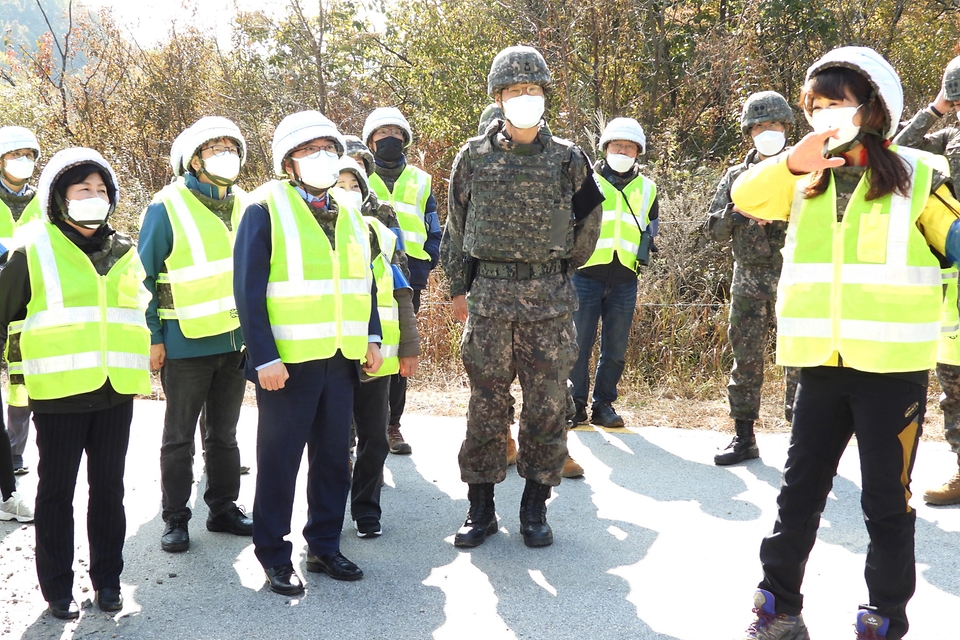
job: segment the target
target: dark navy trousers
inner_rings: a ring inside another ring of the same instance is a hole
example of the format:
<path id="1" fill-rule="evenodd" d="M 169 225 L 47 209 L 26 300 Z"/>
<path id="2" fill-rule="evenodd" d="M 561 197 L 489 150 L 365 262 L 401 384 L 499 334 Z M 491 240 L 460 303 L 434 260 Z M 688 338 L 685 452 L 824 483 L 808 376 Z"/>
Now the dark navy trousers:
<path id="1" fill-rule="evenodd" d="M 257 479 L 253 513 L 255 554 L 265 569 L 291 562 L 293 545 L 284 538 L 291 533 L 291 521 L 297 477 L 305 445 L 308 452 L 307 499 L 309 516 L 303 534 L 311 554 L 320 555 L 337 552 L 350 485 L 349 442 L 355 388 L 359 383 L 358 362 L 347 359 L 339 353 L 328 359 L 286 365 L 290 377 L 281 390 L 266 391 L 257 383 L 256 392 L 259 409 L 257 444 Z"/>

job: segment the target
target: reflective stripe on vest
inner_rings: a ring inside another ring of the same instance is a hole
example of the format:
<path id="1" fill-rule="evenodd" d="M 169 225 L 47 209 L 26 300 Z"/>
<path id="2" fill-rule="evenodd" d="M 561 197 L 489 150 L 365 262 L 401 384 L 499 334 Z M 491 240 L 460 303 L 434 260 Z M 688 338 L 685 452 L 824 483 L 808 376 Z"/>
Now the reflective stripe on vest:
<path id="1" fill-rule="evenodd" d="M 272 250 L 266 296 L 267 312 L 280 357 L 287 364 L 330 358 L 339 350 L 349 359 L 360 360 L 365 356 L 368 343 L 371 283 L 369 231 L 358 210 L 350 206 L 342 189 L 334 188 L 328 191 L 340 209 L 335 228 L 335 250 L 305 202 L 287 181 L 274 181 L 265 185 L 271 222 Z"/>
<path id="2" fill-rule="evenodd" d="M 614 253 L 622 265 L 636 272 L 637 258 L 642 232 L 649 225 L 649 213 L 656 196 L 656 186 L 651 180 L 639 175 L 621 191 L 600 175 L 595 173 L 596 182 L 600 185 L 605 198 L 602 205 L 603 213 L 600 235 L 594 252 L 581 268 L 612 263 Z"/>
<path id="3" fill-rule="evenodd" d="M 425 223 L 425 208 L 431 192 L 432 177 L 428 173 L 410 165 L 406 165 L 396 182 L 391 193 L 380 176 L 375 173 L 368 177 L 370 186 L 378 196 L 380 202 L 388 202 L 395 210 L 401 230 L 405 250 L 408 256 L 420 260 L 431 260 L 429 255 L 423 247 L 427 239 L 427 231 Z"/>
<path id="4" fill-rule="evenodd" d="M 958 310 L 958 270 L 954 267 L 941 270 L 943 289 L 943 300 L 941 314 L 941 335 L 938 347 L 937 363 L 960 366 L 960 310 Z"/>
<path id="5" fill-rule="evenodd" d="M 234 235 L 218 217 L 199 201 L 181 181 L 167 186 L 158 194 L 158 198 L 166 208 L 173 232 L 173 242 L 170 255 L 165 259 L 166 272 L 158 275 L 157 286 L 170 286 L 174 308 L 160 306 L 158 313 L 161 320 L 178 320 L 185 338 L 200 338 L 224 334 L 240 327 L 233 292 L 233 247 Z M 238 220 L 242 206 L 240 194 L 235 194 L 233 219 Z"/>
<path id="6" fill-rule="evenodd" d="M 6 203 L 0 200 L 0 243 L 7 251 L 11 251 L 18 247 L 23 245 L 26 239 L 22 231 L 31 222 L 40 221 L 41 215 L 38 198 L 34 197 L 23 210 L 19 219 L 15 221 L 12 212 Z"/>
<path id="7" fill-rule="evenodd" d="M 20 332 L 20 346 L 24 379 L 29 398 L 40 400 L 62 398 L 97 390 L 109 379 L 112 387 L 120 394 L 150 394 L 149 363 L 150 334 L 145 321 L 145 308 L 148 295 L 142 284 L 145 274 L 135 249 L 130 250 L 103 276 L 98 275 L 90 259 L 52 224 L 44 223 L 44 233 L 37 235 L 27 246 L 26 253 L 31 290 L 31 296 Z"/>
<path id="8" fill-rule="evenodd" d="M 398 307 L 394 294 L 393 270 L 391 264 L 398 239 L 392 230 L 374 217 L 365 216 L 364 219 L 377 236 L 381 253 L 373 258 L 373 272 L 377 287 L 377 304 L 382 330 L 382 340 L 380 351 L 383 358 L 383 364 L 373 376 L 383 376 L 392 375 L 399 372 L 399 356 L 400 328 Z"/>
<path id="9" fill-rule="evenodd" d="M 891 147 L 909 166 L 913 178 L 909 197 L 892 194 L 868 202 L 865 198 L 869 185 L 866 174 L 856 187 L 841 222 L 837 222 L 835 184 L 832 178 L 825 194 L 806 200 L 802 194 L 810 179 L 803 179 L 797 184 L 784 251 L 784 266 L 779 284 L 777 303 L 777 363 L 786 366 L 815 366 L 825 364 L 836 351 L 846 365 L 865 371 L 882 373 L 926 370 L 934 366 L 940 332 L 941 282 L 940 269 L 916 223 L 928 200 L 933 172 L 922 151 Z"/>

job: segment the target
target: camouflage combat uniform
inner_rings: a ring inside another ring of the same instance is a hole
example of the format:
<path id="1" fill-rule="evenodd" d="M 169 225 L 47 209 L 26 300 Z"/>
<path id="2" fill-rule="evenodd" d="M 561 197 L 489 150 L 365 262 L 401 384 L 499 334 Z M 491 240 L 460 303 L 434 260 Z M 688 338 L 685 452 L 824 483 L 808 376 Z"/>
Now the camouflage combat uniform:
<path id="1" fill-rule="evenodd" d="M 755 420 L 759 418 L 764 371 L 764 360 L 770 328 L 774 325 L 776 292 L 783 261 L 781 253 L 786 238 L 787 222 L 775 221 L 762 226 L 734 212 L 730 192 L 732 186 L 737 177 L 761 160 L 759 152 L 752 148 L 742 164 L 729 168 L 721 180 L 709 210 L 708 229 L 711 239 L 722 242 L 731 241 L 734 265 L 731 289 L 731 304 L 729 320 L 729 337 L 734 357 L 734 363 L 728 387 L 730 414 L 735 420 Z M 784 402 L 785 416 L 790 420 L 798 375 L 797 369 L 787 368 L 785 372 L 787 386 Z"/>
<path id="2" fill-rule="evenodd" d="M 509 423 L 511 383 L 519 376 L 524 397 L 520 418 L 518 475 L 543 485 L 558 486 L 566 455 L 566 379 L 578 353 L 572 316 L 578 302 L 571 280 L 572 271 L 587 260 L 595 247 L 600 226 L 599 188 L 588 212 L 574 217 L 574 194 L 584 186 L 594 188 L 588 159 L 577 146 L 541 131 L 533 144 L 515 144 L 502 134 L 503 121 L 495 120 L 484 135 L 469 139 L 454 160 L 449 190 L 449 212 L 441 247 L 441 259 L 450 284 L 450 297 L 467 294 L 469 314 L 462 340 L 462 357 L 471 385 L 466 437 L 459 454 L 462 480 L 468 484 L 499 483 L 505 479 L 507 434 L 504 425 Z"/>
<path id="3" fill-rule="evenodd" d="M 950 126 L 931 134 L 926 133 L 940 118 L 922 108 L 894 138 L 894 144 L 918 149 L 946 157 L 953 178 L 954 192 L 959 194 L 960 180 L 960 128 Z M 936 375 L 941 388 L 940 407 L 943 413 L 945 437 L 954 453 L 960 454 L 960 366 L 950 364 L 938 363 L 936 367 Z"/>

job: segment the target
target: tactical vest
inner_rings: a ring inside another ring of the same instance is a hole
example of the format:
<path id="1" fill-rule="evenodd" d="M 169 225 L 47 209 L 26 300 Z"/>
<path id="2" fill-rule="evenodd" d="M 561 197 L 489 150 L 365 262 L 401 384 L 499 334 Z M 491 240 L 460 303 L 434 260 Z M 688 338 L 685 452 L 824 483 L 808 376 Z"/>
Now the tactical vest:
<path id="1" fill-rule="evenodd" d="M 368 229 L 359 211 L 351 206 L 342 189 L 334 188 L 327 192 L 340 207 L 335 229 L 335 249 L 304 201 L 288 181 L 272 181 L 264 185 L 271 222 L 272 248 L 266 298 L 266 307 L 277 349 L 284 364 L 331 358 L 339 349 L 347 359 L 360 360 L 365 356 L 368 343 L 372 276 L 370 270 L 371 257 Z"/>
<path id="2" fill-rule="evenodd" d="M 612 263 L 614 253 L 621 264 L 630 269 L 637 271 L 637 255 L 640 245 L 642 232 L 646 229 L 649 223 L 649 214 L 656 196 L 656 186 L 651 180 L 639 175 L 621 191 L 600 175 L 594 175 L 604 194 L 601 230 L 595 250 L 588 260 L 581 268 Z"/>
<path id="3" fill-rule="evenodd" d="M 835 182 L 832 175 L 826 193 L 808 200 L 802 197 L 810 178 L 801 179 L 797 185 L 790 217 L 777 303 L 777 363 L 786 366 L 817 366 L 825 363 L 838 351 L 845 365 L 867 372 L 885 373 L 927 370 L 935 365 L 941 325 L 940 316 L 942 297 L 940 267 L 916 223 L 928 200 L 933 172 L 924 152 L 892 146 L 892 150 L 910 165 L 912 179 L 909 197 L 892 194 L 867 202 L 869 172 L 865 173 L 850 199 L 841 222 L 837 222 Z"/>
<path id="4" fill-rule="evenodd" d="M 163 188 L 157 198 L 166 208 L 173 232 L 173 242 L 170 255 L 165 259 L 165 272 L 157 274 L 158 306 L 160 320 L 177 320 L 184 337 L 195 339 L 223 334 L 240 328 L 233 292 L 233 249 L 234 235 L 218 217 L 199 201 L 181 181 Z M 243 210 L 240 193 L 235 193 L 231 228 L 236 229 Z"/>
<path id="5" fill-rule="evenodd" d="M 941 335 L 938 348 L 937 363 L 960 366 L 960 310 L 958 310 L 958 271 L 956 267 L 941 269 L 943 288 L 943 299 L 941 317 Z"/>
<path id="6" fill-rule="evenodd" d="M 488 261 L 539 263 L 569 258 L 573 243 L 572 189 L 563 169 L 573 144 L 563 139 L 541 135 L 539 139 L 546 146 L 539 154 L 519 155 L 497 149 L 489 139 L 481 137 L 469 139 L 468 146 L 472 168 L 470 196 L 466 215 L 463 244 L 464 251 L 475 258 Z"/>
<path id="7" fill-rule="evenodd" d="M 373 376 L 385 376 L 399 373 L 399 355 L 400 329 L 398 305 L 394 296 L 394 285 L 393 270 L 391 264 L 397 243 L 397 236 L 390 228 L 371 216 L 365 216 L 364 219 L 372 230 L 377 234 L 380 252 L 373 260 L 373 273 L 377 288 L 377 306 L 382 328 L 382 340 L 380 351 L 383 358 L 383 364 Z"/>
<path id="8" fill-rule="evenodd" d="M 390 203 L 396 212 L 407 256 L 417 259 L 429 261 L 431 258 L 424 248 L 427 237 L 425 218 L 425 209 L 431 193 L 432 176 L 424 171 L 408 164 L 400 174 L 391 192 L 380 176 L 375 173 L 368 177 L 369 184 L 381 202 Z"/>
<path id="9" fill-rule="evenodd" d="M 26 248 L 31 295 L 25 320 L 10 324 L 10 339 L 17 342 L 22 361 L 20 366 L 28 395 L 33 400 L 47 400 L 68 397 L 97 390 L 109 379 L 113 389 L 122 394 L 150 394 L 149 366 L 150 334 L 145 321 L 147 291 L 142 285 L 145 273 L 135 248 L 127 251 L 104 276 L 99 275 L 88 257 L 52 224 L 44 222 L 44 232 L 33 238 Z"/>

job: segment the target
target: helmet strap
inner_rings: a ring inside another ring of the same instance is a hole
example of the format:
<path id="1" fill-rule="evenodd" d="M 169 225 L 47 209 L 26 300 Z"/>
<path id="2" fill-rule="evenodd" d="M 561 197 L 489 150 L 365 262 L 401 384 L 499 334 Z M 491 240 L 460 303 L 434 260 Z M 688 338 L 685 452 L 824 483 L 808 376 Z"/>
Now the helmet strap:
<path id="1" fill-rule="evenodd" d="M 0 166 L 0 179 L 7 185 L 11 187 L 10 191 L 18 192 L 23 189 L 24 185 L 28 182 L 28 179 L 18 179 L 13 177 L 8 174 L 4 166 Z"/>
<path id="2" fill-rule="evenodd" d="M 198 171 L 199 175 L 204 176 L 212 185 L 222 188 L 229 188 L 236 182 L 232 180 L 227 180 L 219 176 L 215 176 L 207 171 L 202 157 L 198 155 L 197 157 L 200 163 L 200 168 Z"/>

